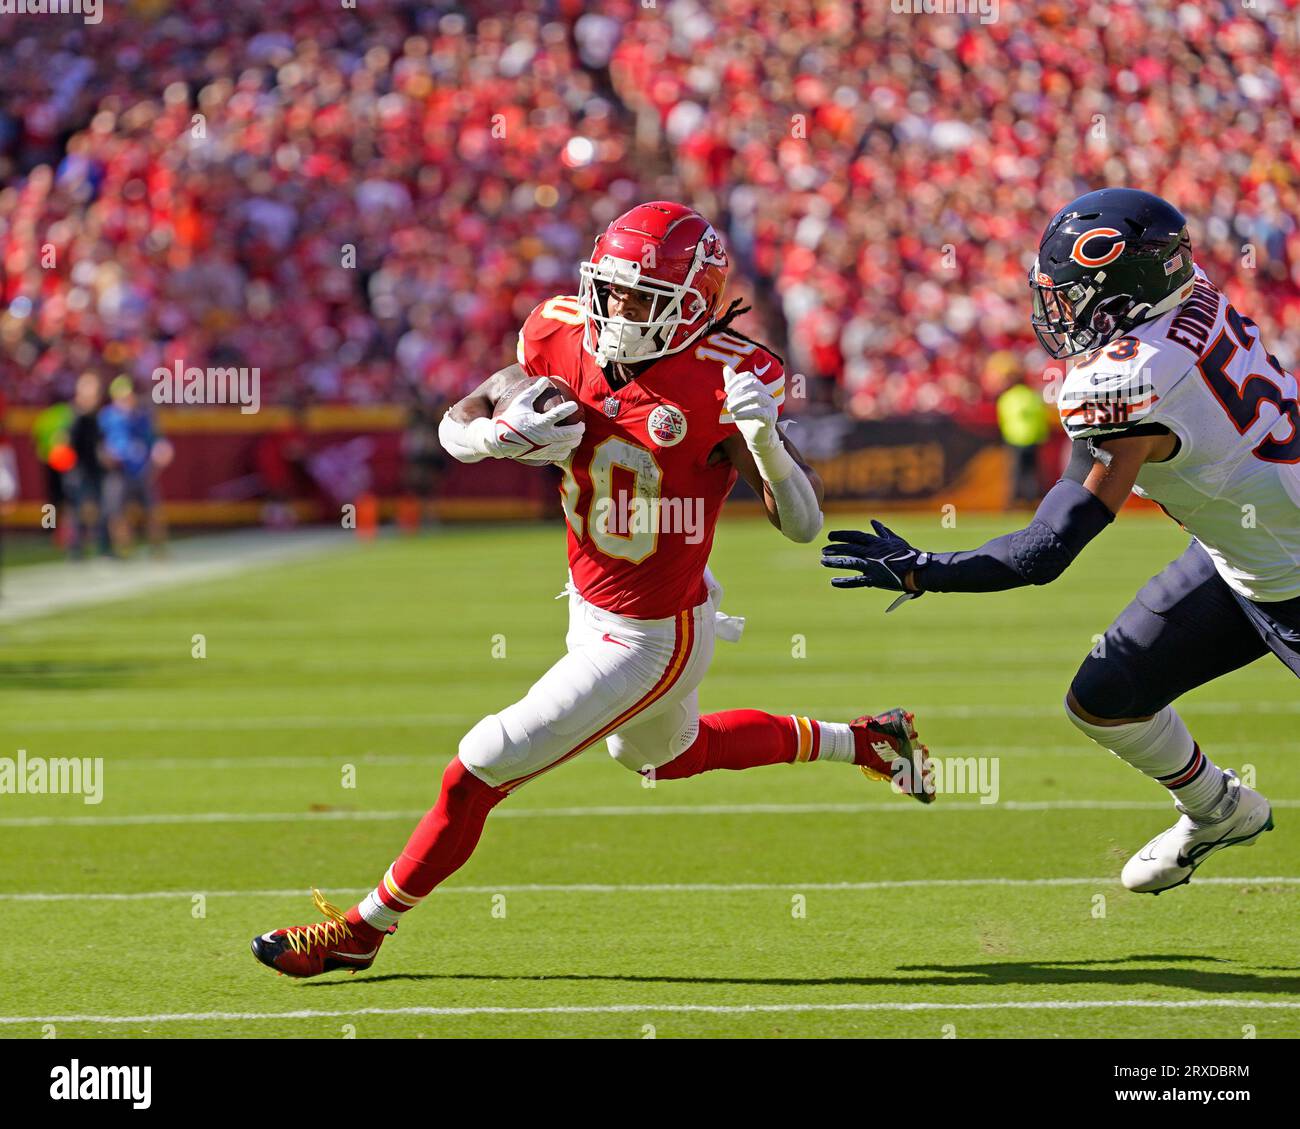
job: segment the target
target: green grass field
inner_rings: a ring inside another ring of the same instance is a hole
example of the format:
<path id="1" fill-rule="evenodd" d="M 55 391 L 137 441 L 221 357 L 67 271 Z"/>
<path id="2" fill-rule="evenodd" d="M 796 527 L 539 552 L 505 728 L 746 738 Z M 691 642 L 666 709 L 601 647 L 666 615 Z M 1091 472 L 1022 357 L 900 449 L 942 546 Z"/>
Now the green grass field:
<path id="1" fill-rule="evenodd" d="M 564 629 L 562 536 L 556 527 L 476 528 L 371 544 L 187 589 L 20 623 L 0 630 L 0 755 L 103 757 L 104 801 L 88 806 L 77 796 L 0 795 L 0 907 L 10 953 L 0 985 L 0 1034 L 23 1038 L 89 1036 L 540 1036 L 1223 1037 L 1300 1035 L 1300 942 L 1295 927 L 1300 869 L 1300 706 L 1295 679 L 1271 657 L 1183 699 L 1183 712 L 1203 747 L 1224 766 L 1252 765 L 1279 827 L 1253 847 L 1215 855 L 1192 884 L 1157 898 L 1128 895 L 1117 882 L 1125 858 L 1174 817 L 1164 792 L 1086 740 L 1065 721 L 1059 705 L 1076 665 L 1142 581 L 1183 549 L 1184 537 L 1165 520 L 1129 517 L 1113 528 L 1053 587 L 986 596 L 929 596 L 885 618 L 883 593 L 830 591 L 814 546 L 793 546 L 757 520 L 723 525 L 712 560 L 732 612 L 750 617 L 744 641 L 720 647 L 701 696 L 705 710 L 744 706 L 842 719 L 901 703 L 912 708 L 935 756 L 999 758 L 999 803 L 946 795 L 926 809 L 841 765 L 781 766 L 647 786 L 596 748 L 528 786 L 498 808 L 472 861 L 405 921 L 370 972 L 298 982 L 270 974 L 248 952 L 252 934 L 313 919 L 312 884 L 345 907 L 377 880 L 427 806 L 461 734 L 482 715 L 517 698 L 560 651 Z M 969 547 L 1016 519 L 966 519 L 944 531 L 934 516 L 899 516 L 897 529 L 928 548 Z M 206 637 L 206 658 L 191 657 L 194 635 Z M 506 657 L 492 658 L 494 635 L 505 636 Z"/>

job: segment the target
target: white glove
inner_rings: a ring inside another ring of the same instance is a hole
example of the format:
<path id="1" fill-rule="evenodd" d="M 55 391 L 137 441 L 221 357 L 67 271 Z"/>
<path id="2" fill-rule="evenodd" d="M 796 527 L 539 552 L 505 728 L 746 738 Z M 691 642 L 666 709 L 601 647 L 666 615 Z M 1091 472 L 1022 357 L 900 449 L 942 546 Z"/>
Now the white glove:
<path id="1" fill-rule="evenodd" d="M 536 412 L 532 406 L 538 396 L 551 384 L 545 377 L 538 377 L 529 388 L 515 397 L 502 415 L 493 420 L 495 451 L 488 451 L 496 457 L 512 458 L 533 465 L 564 462 L 579 445 L 585 431 L 585 423 L 567 424 L 562 422 L 578 411 L 578 405 L 572 402 L 564 402 L 543 413 Z"/>
<path id="2" fill-rule="evenodd" d="M 532 411 L 532 405 L 548 382 L 539 377 L 527 391 L 518 395 L 499 418 L 479 417 L 467 423 L 456 420 L 448 412 L 439 425 L 439 440 L 444 449 L 460 462 L 473 463 L 486 458 L 511 458 L 533 465 L 564 462 L 581 441 L 586 424 L 578 423 L 565 426 L 558 422 L 576 412 L 576 404 L 562 403 L 544 414 Z"/>
<path id="3" fill-rule="evenodd" d="M 784 443 L 777 425 L 778 405 L 766 388 L 753 373 L 737 373 L 729 365 L 723 369 L 726 411 L 730 413 L 752 456 L 757 470 L 770 489 L 775 502 L 782 532 L 788 539 L 801 543 L 810 542 L 820 530 L 823 520 L 814 490 L 808 478 L 799 469 Z"/>
<path id="4" fill-rule="evenodd" d="M 724 389 L 726 393 L 725 410 L 730 413 L 749 450 L 762 477 L 771 485 L 788 478 L 795 472 L 796 465 L 786 450 L 777 426 L 779 412 L 777 402 L 759 379 L 750 372 L 738 373 L 729 366 L 723 368 Z"/>
<path id="5" fill-rule="evenodd" d="M 751 372 L 738 373 L 728 365 L 723 370 L 724 387 L 726 394 L 725 411 L 730 414 L 751 451 L 767 450 L 780 442 L 777 426 L 778 405 L 763 383 Z"/>

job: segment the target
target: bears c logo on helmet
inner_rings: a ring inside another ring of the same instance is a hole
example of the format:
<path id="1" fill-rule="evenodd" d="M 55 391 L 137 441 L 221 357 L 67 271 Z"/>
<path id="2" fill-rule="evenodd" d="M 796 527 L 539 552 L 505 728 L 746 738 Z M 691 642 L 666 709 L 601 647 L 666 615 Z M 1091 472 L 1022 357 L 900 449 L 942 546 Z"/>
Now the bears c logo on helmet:
<path id="1" fill-rule="evenodd" d="M 1082 234 L 1076 239 L 1070 254 L 1071 258 L 1084 267 L 1095 268 L 1103 266 L 1117 259 L 1125 248 L 1126 241 L 1120 238 L 1121 233 L 1116 228 L 1094 228 Z M 1094 239 L 1115 239 L 1109 250 L 1097 257 L 1087 255 L 1084 246 Z"/>

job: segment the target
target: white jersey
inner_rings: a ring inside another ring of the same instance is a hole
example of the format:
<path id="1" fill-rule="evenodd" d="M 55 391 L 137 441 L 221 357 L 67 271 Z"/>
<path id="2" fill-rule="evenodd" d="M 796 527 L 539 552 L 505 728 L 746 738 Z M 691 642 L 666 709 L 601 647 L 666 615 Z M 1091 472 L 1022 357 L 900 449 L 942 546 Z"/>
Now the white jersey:
<path id="1" fill-rule="evenodd" d="M 1178 437 L 1178 451 L 1164 462 L 1143 465 L 1133 492 L 1155 502 L 1202 543 L 1224 581 L 1238 594 L 1264 603 L 1300 596 L 1300 405 L 1296 379 L 1284 371 L 1261 343 L 1255 323 L 1237 313 L 1198 266 L 1192 295 L 1175 309 L 1082 358 L 1067 376 L 1058 402 L 1063 423 L 1071 438 L 1100 439 L 1144 431 L 1144 425 L 1159 425 Z"/>

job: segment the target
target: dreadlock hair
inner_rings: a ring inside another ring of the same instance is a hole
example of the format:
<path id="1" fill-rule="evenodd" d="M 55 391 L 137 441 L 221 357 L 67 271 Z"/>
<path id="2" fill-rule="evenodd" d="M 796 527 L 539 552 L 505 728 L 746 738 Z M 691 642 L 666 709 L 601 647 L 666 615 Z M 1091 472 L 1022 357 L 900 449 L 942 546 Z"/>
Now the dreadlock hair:
<path id="1" fill-rule="evenodd" d="M 732 301 L 720 317 L 711 323 L 701 334 L 727 331 L 733 336 L 767 351 L 785 368 L 785 359 L 772 348 L 741 333 L 731 327 L 734 320 L 751 311 L 752 307 L 742 305 L 742 299 L 738 298 Z M 650 368 L 665 357 L 658 357 L 633 365 L 617 365 L 616 368 L 627 370 L 629 374 L 623 378 L 623 384 L 642 377 Z"/>
<path id="2" fill-rule="evenodd" d="M 732 328 L 732 323 L 741 316 L 749 312 L 753 307 L 742 305 L 742 299 L 736 298 L 729 305 L 720 317 L 708 327 L 707 332 L 711 333 L 725 331 L 740 339 L 765 350 L 773 356 L 784 368 L 785 364 L 784 358 L 771 347 L 748 336 Z"/>

